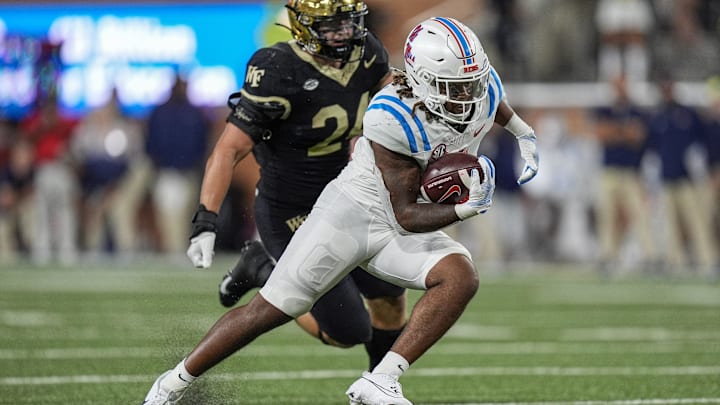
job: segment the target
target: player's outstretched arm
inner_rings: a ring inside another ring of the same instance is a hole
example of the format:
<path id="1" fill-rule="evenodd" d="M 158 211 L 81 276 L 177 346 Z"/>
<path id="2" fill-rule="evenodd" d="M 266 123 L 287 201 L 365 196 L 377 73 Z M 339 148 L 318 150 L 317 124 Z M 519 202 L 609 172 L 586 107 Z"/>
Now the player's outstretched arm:
<path id="1" fill-rule="evenodd" d="M 200 204 L 198 209 L 193 218 L 190 245 L 187 251 L 188 256 L 195 267 L 204 268 L 209 268 L 212 264 L 216 231 L 216 224 L 217 214 L 231 183 L 234 167 L 252 150 L 253 140 L 242 130 L 231 123 L 227 123 L 207 162 L 201 189 Z"/>
<path id="2" fill-rule="evenodd" d="M 205 205 L 208 209 L 214 212 L 218 211 L 230 186 L 235 166 L 251 151 L 254 144 L 251 138 L 244 131 L 228 121 L 207 162 L 201 188 L 200 203 Z"/>
<path id="3" fill-rule="evenodd" d="M 495 122 L 503 126 L 516 137 L 522 158 L 525 162 L 523 170 L 517 181 L 520 185 L 527 183 L 537 175 L 539 158 L 536 143 L 536 136 L 533 129 L 519 117 L 505 101 L 500 101 L 496 115 Z"/>

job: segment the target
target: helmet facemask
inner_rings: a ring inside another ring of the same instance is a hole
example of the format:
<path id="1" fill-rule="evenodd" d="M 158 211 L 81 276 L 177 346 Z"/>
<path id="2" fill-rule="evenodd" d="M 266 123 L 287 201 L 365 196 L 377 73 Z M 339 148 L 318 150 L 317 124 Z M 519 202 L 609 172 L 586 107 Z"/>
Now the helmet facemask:
<path id="1" fill-rule="evenodd" d="M 293 36 L 304 49 L 311 54 L 333 60 L 349 62 L 355 46 L 363 47 L 367 31 L 364 24 L 364 18 L 368 11 L 364 3 L 355 1 L 321 0 L 317 1 L 297 0 L 291 2 L 287 5 Z"/>
<path id="2" fill-rule="evenodd" d="M 435 77 L 429 84 L 431 87 L 425 103 L 431 111 L 443 117 L 448 121 L 458 124 L 466 124 L 474 121 L 473 116 L 474 109 L 487 95 L 489 72 L 489 68 L 486 71 L 470 77 L 456 78 L 447 78 Z"/>

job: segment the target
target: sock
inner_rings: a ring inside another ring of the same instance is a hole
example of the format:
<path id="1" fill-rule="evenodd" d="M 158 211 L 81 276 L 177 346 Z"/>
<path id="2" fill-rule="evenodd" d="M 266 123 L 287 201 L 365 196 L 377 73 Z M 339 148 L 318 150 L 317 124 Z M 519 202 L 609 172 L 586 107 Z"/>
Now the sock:
<path id="1" fill-rule="evenodd" d="M 379 329 L 372 327 L 372 339 L 364 345 L 369 357 L 369 366 L 368 370 L 372 371 L 380 362 L 392 346 L 404 328 L 402 328 L 395 330 L 385 330 Z"/>
<path id="2" fill-rule="evenodd" d="M 162 381 L 162 387 L 169 391 L 184 388 L 191 384 L 197 377 L 190 374 L 187 370 L 185 366 L 185 358 L 172 370 L 172 372 L 165 377 Z"/>
<path id="3" fill-rule="evenodd" d="M 398 379 L 402 374 L 408 370 L 410 365 L 406 359 L 397 353 L 389 351 L 378 365 L 372 371 L 372 373 L 386 374 Z"/>

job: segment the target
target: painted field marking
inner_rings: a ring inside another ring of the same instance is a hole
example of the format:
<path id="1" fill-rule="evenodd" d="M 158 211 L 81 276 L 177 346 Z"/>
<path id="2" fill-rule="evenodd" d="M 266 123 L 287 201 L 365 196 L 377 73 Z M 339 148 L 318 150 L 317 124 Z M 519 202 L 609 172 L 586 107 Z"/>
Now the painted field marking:
<path id="1" fill-rule="evenodd" d="M 473 403 L 451 404 L 438 404 L 441 405 L 672 405 L 695 404 L 720 404 L 720 398 L 672 398 L 662 399 L 659 398 L 655 399 L 636 399 L 624 400 L 602 401 L 577 401 L 555 402 L 514 402 L 510 403 L 506 402 L 500 403 Z"/>
<path id="2" fill-rule="evenodd" d="M 679 342 L 642 342 L 634 341 L 620 344 L 611 344 L 604 342 L 583 343 L 565 342 L 463 343 L 445 342 L 430 349 L 432 353 L 440 355 L 525 355 L 566 354 L 663 354 L 682 353 L 705 354 L 720 354 L 720 343 L 702 342 L 683 343 Z M 158 358 L 164 357 L 164 349 L 145 345 L 144 347 L 111 347 L 89 348 L 85 347 L 63 348 L 9 349 L 0 349 L 0 360 L 13 360 L 36 359 L 48 360 L 75 359 L 143 358 L 153 357 Z M 315 357 L 324 357 L 345 356 L 355 351 L 361 352 L 358 348 L 347 350 L 334 350 L 315 344 L 309 345 L 254 345 L 246 347 L 234 356 Z"/>
<path id="3" fill-rule="evenodd" d="M 420 368 L 411 371 L 406 377 L 470 376 L 583 376 L 606 375 L 720 375 L 720 366 L 685 366 L 683 367 L 480 367 L 458 368 Z M 0 377 L 0 386 L 75 384 L 98 384 L 151 382 L 158 376 L 154 375 L 78 375 L 74 376 L 14 377 Z M 304 380 L 358 377 L 359 370 L 300 370 L 298 371 L 280 371 L 209 374 L 208 379 L 227 381 L 258 380 Z"/>

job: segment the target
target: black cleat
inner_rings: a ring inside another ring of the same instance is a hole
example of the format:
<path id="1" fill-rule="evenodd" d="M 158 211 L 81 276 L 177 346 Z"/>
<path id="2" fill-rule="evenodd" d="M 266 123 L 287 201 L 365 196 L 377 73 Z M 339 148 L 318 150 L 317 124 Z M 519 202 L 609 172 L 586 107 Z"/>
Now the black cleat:
<path id="1" fill-rule="evenodd" d="M 254 288 L 263 287 L 274 267 L 276 262 L 265 249 L 260 241 L 246 241 L 240 252 L 240 256 L 238 261 L 234 268 L 229 271 L 223 278 L 219 286 L 219 295 L 220 303 L 225 307 L 232 307 L 249 291 Z"/>

